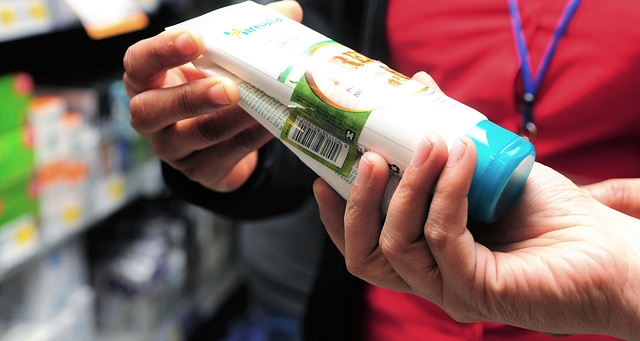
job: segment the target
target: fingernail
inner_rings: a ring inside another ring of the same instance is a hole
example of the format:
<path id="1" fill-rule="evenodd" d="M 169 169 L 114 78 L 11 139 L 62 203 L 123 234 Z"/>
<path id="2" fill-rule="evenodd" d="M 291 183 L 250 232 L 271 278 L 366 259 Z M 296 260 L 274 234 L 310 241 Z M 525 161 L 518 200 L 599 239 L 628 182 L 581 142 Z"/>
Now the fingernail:
<path id="1" fill-rule="evenodd" d="M 356 186 L 368 186 L 372 171 L 372 165 L 370 161 L 366 159 L 364 155 L 363 155 L 360 160 L 354 184 Z"/>
<path id="2" fill-rule="evenodd" d="M 466 143 L 459 139 L 454 142 L 449 154 L 447 162 L 447 166 L 452 166 L 456 164 L 461 160 L 465 153 L 467 147 Z"/>
<path id="3" fill-rule="evenodd" d="M 217 82 L 209 89 L 210 95 L 212 99 L 216 104 L 223 105 L 227 105 L 231 104 L 231 102 L 226 93 L 226 89 L 223 83 L 221 82 Z"/>
<path id="4" fill-rule="evenodd" d="M 433 148 L 432 144 L 427 137 L 423 137 L 417 146 L 412 157 L 410 164 L 414 169 L 420 167 L 428 158 Z"/>
<path id="5" fill-rule="evenodd" d="M 191 55 L 197 52 L 197 47 L 192 36 L 191 36 L 190 32 L 184 32 L 178 36 L 175 40 L 175 45 L 177 50 L 184 55 Z"/>

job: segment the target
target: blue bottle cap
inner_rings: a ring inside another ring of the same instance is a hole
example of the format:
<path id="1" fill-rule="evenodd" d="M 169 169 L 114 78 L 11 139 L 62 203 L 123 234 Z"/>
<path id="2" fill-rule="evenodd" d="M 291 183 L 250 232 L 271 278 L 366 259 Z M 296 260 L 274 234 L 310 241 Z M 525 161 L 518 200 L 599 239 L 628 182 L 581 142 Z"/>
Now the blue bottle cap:
<path id="1" fill-rule="evenodd" d="M 486 223 L 492 223 L 499 219 L 511 206 L 516 200 L 520 194 L 528 177 L 535 160 L 535 148 L 529 141 L 487 120 L 483 120 L 465 134 L 473 140 L 477 148 L 478 160 L 468 197 L 469 207 L 469 213 L 471 217 Z"/>

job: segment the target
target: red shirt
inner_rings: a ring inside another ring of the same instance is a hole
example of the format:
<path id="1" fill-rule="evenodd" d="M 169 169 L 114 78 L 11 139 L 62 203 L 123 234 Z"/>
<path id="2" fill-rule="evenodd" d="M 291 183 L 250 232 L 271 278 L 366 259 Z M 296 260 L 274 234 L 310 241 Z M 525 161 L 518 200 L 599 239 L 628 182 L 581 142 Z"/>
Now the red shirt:
<path id="1" fill-rule="evenodd" d="M 536 160 L 562 172 L 580 184 L 616 177 L 640 177 L 640 4 L 637 0 L 597 1 L 582 1 L 559 44 L 538 90 L 534 107 L 534 120 L 539 132 L 534 142 L 538 155 Z M 522 79 L 519 72 L 519 61 L 506 0 L 456 0 L 438 1 L 416 0 L 390 0 L 387 25 L 392 67 L 408 76 L 422 70 L 428 72 L 448 95 L 482 112 L 492 121 L 515 132 L 523 120 L 518 106 L 523 94 Z M 607 337 L 576 335 L 562 339 L 509 326 L 492 323 L 461 324 L 453 320 L 437 306 L 416 297 L 370 286 L 366 293 L 369 306 L 365 328 L 366 340 L 564 340 L 613 340 Z M 534 74 L 567 1 L 551 0 L 519 0 L 523 27 L 530 54 Z"/>

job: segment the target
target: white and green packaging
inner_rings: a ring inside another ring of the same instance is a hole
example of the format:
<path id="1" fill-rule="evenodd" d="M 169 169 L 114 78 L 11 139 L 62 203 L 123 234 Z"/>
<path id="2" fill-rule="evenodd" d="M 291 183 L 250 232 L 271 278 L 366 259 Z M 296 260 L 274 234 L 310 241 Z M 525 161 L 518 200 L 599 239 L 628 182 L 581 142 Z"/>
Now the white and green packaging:
<path id="1" fill-rule="evenodd" d="M 224 69 L 237 77 L 241 94 L 241 106 L 278 138 L 344 197 L 348 197 L 357 169 L 357 159 L 364 151 L 373 150 L 385 157 L 393 174 L 388 187 L 387 201 L 410 161 L 417 144 L 427 132 L 436 132 L 444 138 L 449 146 L 460 136 L 467 135 L 474 141 L 478 150 L 478 162 L 469 196 L 470 216 L 485 222 L 495 221 L 509 208 L 521 192 L 535 159 L 535 148 L 527 140 L 491 122 L 481 113 L 392 69 L 380 62 L 367 57 L 269 8 L 249 1 L 216 10 L 168 28 L 174 30 L 191 29 L 202 33 L 206 46 L 202 57 L 193 64 L 207 75 L 225 74 Z"/>

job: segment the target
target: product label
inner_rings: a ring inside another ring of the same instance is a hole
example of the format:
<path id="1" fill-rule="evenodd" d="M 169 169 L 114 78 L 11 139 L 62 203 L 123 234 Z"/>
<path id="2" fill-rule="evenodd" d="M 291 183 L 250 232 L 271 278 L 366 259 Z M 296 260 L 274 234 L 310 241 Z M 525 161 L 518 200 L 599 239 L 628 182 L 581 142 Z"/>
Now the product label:
<path id="1" fill-rule="evenodd" d="M 352 167 L 358 154 L 358 140 L 371 111 L 405 99 L 425 88 L 421 85 L 417 86 L 418 82 L 407 82 L 409 78 L 389 68 L 382 63 L 371 59 L 334 41 L 324 41 L 311 47 L 299 63 L 289 66 L 282 74 L 279 81 L 294 89 L 291 100 L 302 107 L 290 111 L 290 116 L 285 124 L 280 137 L 284 141 L 289 143 L 330 168 L 343 175 L 347 175 Z"/>
<path id="2" fill-rule="evenodd" d="M 267 95 L 246 82 L 243 81 L 238 84 L 239 93 L 240 91 L 241 100 L 254 110 L 271 125 L 278 129 L 278 131 L 282 131 L 289 113 L 289 109 L 273 98 Z"/>
<path id="3" fill-rule="evenodd" d="M 351 168 L 357 154 L 357 138 L 360 134 L 369 115 L 369 110 L 361 111 L 349 110 L 330 105 L 324 100 L 316 95 L 312 90 L 304 76 L 299 81 L 290 100 L 302 106 L 298 108 L 292 108 L 288 119 L 285 124 L 281 134 L 281 139 L 290 143 L 297 148 L 305 152 L 310 156 L 343 175 L 347 175 Z"/>
<path id="4" fill-rule="evenodd" d="M 354 147 L 353 139 L 356 133 L 354 131 L 357 126 L 348 126 L 345 120 L 334 125 L 330 125 L 318 120 L 321 115 L 314 115 L 314 109 L 298 108 L 293 108 L 290 111 L 290 116 L 286 123 L 281 135 L 282 139 L 291 143 L 297 148 L 305 152 L 315 159 L 344 175 L 348 174 L 352 162 L 344 162 L 348 159 L 352 161 L 355 157 L 356 150 Z M 340 134 L 334 130 L 342 128 L 344 140 L 339 138 Z M 344 115 L 335 115 L 328 118 L 334 120 Z"/>

